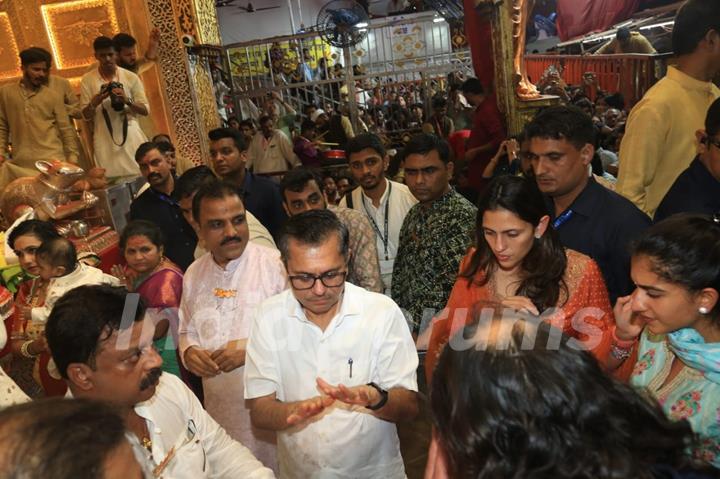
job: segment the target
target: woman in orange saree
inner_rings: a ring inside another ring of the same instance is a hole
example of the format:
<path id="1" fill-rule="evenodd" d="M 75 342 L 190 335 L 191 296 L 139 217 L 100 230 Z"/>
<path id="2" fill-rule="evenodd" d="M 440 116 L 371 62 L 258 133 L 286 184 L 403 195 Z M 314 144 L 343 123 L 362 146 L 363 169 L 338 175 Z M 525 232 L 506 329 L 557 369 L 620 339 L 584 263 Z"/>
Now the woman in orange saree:
<path id="1" fill-rule="evenodd" d="M 471 249 L 460 265 L 460 272 L 444 311 L 434 320 L 425 364 L 428 385 L 440 352 L 454 334 L 464 328 L 472 316 L 472 310 L 483 303 L 493 302 L 513 311 L 523 312 L 549 322 L 576 340 L 578 348 L 588 349 L 598 358 L 606 360 L 612 337 L 611 329 L 614 323 L 609 297 L 599 267 L 592 259 L 578 252 L 563 247 L 549 221 L 542 197 L 533 180 L 507 176 L 495 179 L 488 187 L 480 201 L 477 220 L 476 247 Z"/>

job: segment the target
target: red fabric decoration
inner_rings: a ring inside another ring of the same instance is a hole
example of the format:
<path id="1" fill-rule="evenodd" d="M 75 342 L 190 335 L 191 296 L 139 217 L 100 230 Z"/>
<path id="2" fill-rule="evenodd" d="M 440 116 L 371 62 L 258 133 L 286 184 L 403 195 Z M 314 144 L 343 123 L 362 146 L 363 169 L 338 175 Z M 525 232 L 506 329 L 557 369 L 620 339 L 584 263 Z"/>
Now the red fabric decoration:
<path id="1" fill-rule="evenodd" d="M 620 22 L 628 18 L 639 9 L 641 0 L 557 0 L 557 25 L 559 38 L 564 41 L 595 31 L 604 31 L 612 27 L 612 25 Z"/>

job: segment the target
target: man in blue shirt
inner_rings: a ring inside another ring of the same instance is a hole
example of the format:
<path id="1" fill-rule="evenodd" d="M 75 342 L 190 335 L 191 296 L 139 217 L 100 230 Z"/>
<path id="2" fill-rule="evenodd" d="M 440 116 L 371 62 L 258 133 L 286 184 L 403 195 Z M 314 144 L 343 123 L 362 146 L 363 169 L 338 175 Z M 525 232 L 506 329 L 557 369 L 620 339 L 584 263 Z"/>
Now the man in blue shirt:
<path id="1" fill-rule="evenodd" d="M 542 111 L 526 126 L 525 137 L 528 142 L 528 153 L 538 186 L 544 195 L 553 224 L 564 246 L 586 254 L 596 261 L 602 272 L 612 303 L 619 297 L 629 294 L 634 288 L 630 276 L 630 260 L 629 245 L 650 223 L 649 218 L 628 200 L 598 184 L 590 175 L 590 166 L 595 150 L 595 132 L 591 118 L 579 108 L 572 106 L 556 106 Z"/>
<path id="2" fill-rule="evenodd" d="M 677 178 L 660 204 L 654 216 L 654 221 L 658 222 L 676 213 L 686 212 L 712 214 L 720 213 L 720 98 L 710 106 L 706 117 L 704 130 L 698 130 L 696 134 L 699 144 L 699 153 L 687 169 Z"/>
<path id="3" fill-rule="evenodd" d="M 229 128 L 218 128 L 209 132 L 210 146 L 210 153 L 213 169 L 217 175 L 240 186 L 244 193 L 243 201 L 245 206 L 269 231 L 277 242 L 282 227 L 287 217 L 282 205 L 282 199 L 278 185 L 266 178 L 255 175 L 246 169 L 248 144 L 242 133 L 237 130 Z"/>

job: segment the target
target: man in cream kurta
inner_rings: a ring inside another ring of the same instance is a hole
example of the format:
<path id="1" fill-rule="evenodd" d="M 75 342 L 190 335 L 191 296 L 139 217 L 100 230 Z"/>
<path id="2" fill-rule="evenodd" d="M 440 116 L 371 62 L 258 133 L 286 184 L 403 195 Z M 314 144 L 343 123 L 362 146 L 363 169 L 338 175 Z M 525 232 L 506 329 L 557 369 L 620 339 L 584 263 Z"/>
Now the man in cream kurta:
<path id="1" fill-rule="evenodd" d="M 720 96 L 720 90 L 711 81 L 720 71 L 720 53 L 716 45 L 720 38 L 717 26 L 718 18 L 718 3 L 713 0 L 692 0 L 685 3 L 678 13 L 675 21 L 673 33 L 673 50 L 676 55 L 676 66 L 669 67 L 667 75 L 651 88 L 631 111 L 619 152 L 620 163 L 616 192 L 624 196 L 651 217 L 675 180 L 688 166 L 697 153 L 695 132 L 704 127 L 704 121 L 707 111 L 714 100 Z"/>
<path id="2" fill-rule="evenodd" d="M 259 460 L 268 467 L 276 469 L 274 434 L 253 428 L 244 401 L 244 345 L 250 329 L 250 321 L 257 306 L 266 299 L 286 289 L 287 277 L 278 251 L 249 242 L 245 211 L 238 192 L 220 189 L 223 198 L 206 197 L 221 188 L 218 183 L 211 183 L 200 188 L 193 199 L 201 204 L 199 217 L 195 219 L 208 252 L 193 263 L 185 273 L 180 314 L 179 342 L 182 360 L 188 369 L 202 377 L 206 408 L 216 421 L 235 439 L 247 446 Z M 228 365 L 222 357 L 224 350 L 240 351 L 241 359 Z"/>
<path id="3" fill-rule="evenodd" d="M 110 47 L 98 42 L 100 36 L 95 43 L 95 55 L 99 62 L 98 67 L 84 74 L 81 81 L 81 104 L 84 117 L 94 125 L 93 135 L 94 157 L 96 165 L 106 169 L 106 177 L 140 176 L 140 171 L 134 157 L 137 148 L 148 140 L 137 120 L 138 115 L 148 115 L 148 103 L 142 83 L 137 75 L 116 65 L 116 53 L 110 39 Z M 122 110 L 116 111 L 111 105 L 110 95 L 99 95 L 103 86 L 110 82 L 117 82 L 121 84 L 124 105 Z"/>

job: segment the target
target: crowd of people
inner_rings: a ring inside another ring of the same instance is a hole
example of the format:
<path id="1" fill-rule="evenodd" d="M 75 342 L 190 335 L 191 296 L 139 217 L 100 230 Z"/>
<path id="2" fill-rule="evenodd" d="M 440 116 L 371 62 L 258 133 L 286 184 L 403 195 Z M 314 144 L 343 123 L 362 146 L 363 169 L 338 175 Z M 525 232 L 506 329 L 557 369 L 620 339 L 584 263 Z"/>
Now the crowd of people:
<path id="1" fill-rule="evenodd" d="M 400 174 L 391 175 L 391 148 L 377 132 L 347 132 L 346 115 L 310 106 L 303 114 L 299 135 L 293 128 L 297 112 L 278 95 L 269 96 L 255 124 L 249 117 L 208 132 L 210 164 L 180 170 L 166 135 L 134 145 L 130 159 L 149 185 L 134 198 L 119 243 L 124 261 L 107 274 L 80 261 L 75 247 L 51 222 L 36 218 L 19 220 L 6 237 L 27 277 L 14 294 L 0 288 L 0 408 L 0 476 L 39 478 L 113 477 L 410 478 L 405 428 L 424 420 L 433 426 L 423 434 L 427 478 L 523 477 L 596 478 L 716 478 L 720 463 L 720 92 L 712 81 L 720 71 L 720 11 L 713 0 L 688 0 L 677 15 L 673 37 L 677 57 L 667 73 L 627 115 L 619 95 L 587 95 L 595 79 L 587 75 L 587 88 L 562 86 L 559 71 L 549 71 L 540 90 L 563 89 L 565 100 L 536 114 L 516 137 L 507 137 L 494 96 L 475 77 L 449 82 L 450 95 L 432 94 L 433 110 L 398 152 Z M 95 41 L 99 66 L 86 81 L 102 82 L 116 61 L 116 46 Z M 343 151 L 346 169 L 340 174 L 324 169 L 318 149 L 324 141 Z M 111 99 L 93 89 L 81 111 L 86 118 Z M 141 107 L 138 94 L 124 99 L 124 115 L 142 114 Z M 34 88 L 32 64 L 24 62 L 21 89 Z M 41 80 L 35 90 L 51 101 L 65 101 Z M 59 140 L 69 109 L 53 113 Z M 383 89 L 367 101 L 386 108 Z"/>

